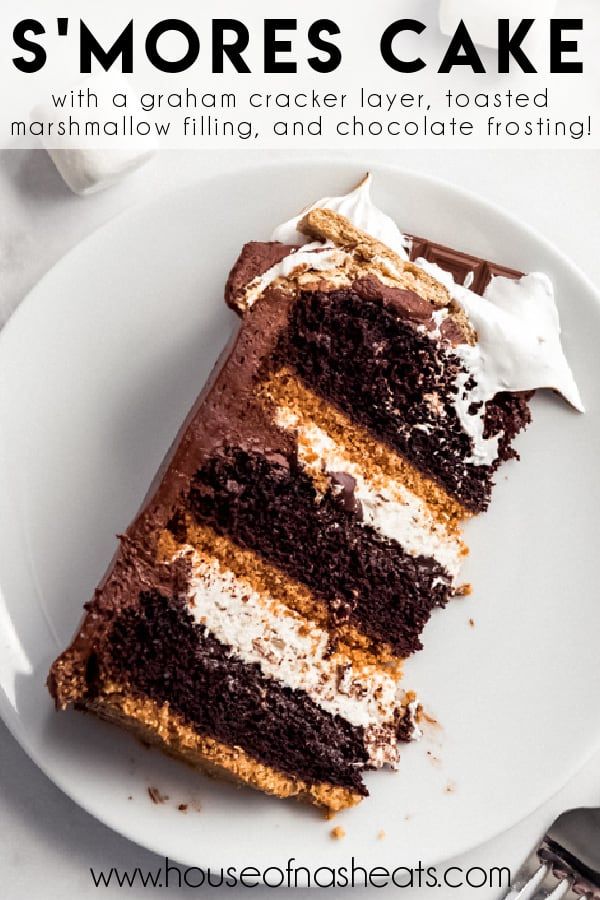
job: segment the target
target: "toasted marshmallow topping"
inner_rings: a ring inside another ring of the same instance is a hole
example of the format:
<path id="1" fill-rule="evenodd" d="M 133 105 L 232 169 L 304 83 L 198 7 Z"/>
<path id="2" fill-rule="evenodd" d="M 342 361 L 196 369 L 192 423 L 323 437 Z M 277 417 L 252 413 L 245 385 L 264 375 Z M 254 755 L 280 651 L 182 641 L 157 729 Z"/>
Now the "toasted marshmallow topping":
<path id="1" fill-rule="evenodd" d="M 408 241 L 393 220 L 379 209 L 373 202 L 371 195 L 372 177 L 369 173 L 356 188 L 345 196 L 323 198 L 292 219 L 276 228 L 271 239 L 285 243 L 304 244 L 310 240 L 298 230 L 298 224 L 310 209 L 318 208 L 331 210 L 347 218 L 353 225 L 389 247 L 403 259 L 408 259 L 407 249 Z"/>
<path id="2" fill-rule="evenodd" d="M 582 400 L 561 344 L 561 329 L 551 281 L 545 274 L 536 272 L 519 279 L 494 277 L 482 297 L 455 282 L 451 275 L 436 265 L 422 259 L 417 262 L 427 272 L 445 285 L 451 295 L 463 308 L 477 333 L 477 343 L 473 346 L 463 344 L 454 349 L 467 373 L 459 376 L 459 391 L 455 404 L 463 429 L 472 437 L 473 455 L 469 461 L 476 465 L 489 465 L 497 458 L 498 437 L 484 439 L 484 404 L 501 391 L 513 392 L 547 388 L 557 390 L 577 411 L 584 412 Z M 477 412 L 471 412 L 473 404 L 477 404 Z"/>

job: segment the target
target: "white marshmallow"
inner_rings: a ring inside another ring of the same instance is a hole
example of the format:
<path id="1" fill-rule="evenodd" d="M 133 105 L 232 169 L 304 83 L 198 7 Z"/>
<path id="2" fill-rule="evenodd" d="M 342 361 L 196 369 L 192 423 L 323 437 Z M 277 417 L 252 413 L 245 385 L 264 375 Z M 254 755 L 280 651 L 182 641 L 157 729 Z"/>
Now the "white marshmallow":
<path id="1" fill-rule="evenodd" d="M 142 165 L 153 155 L 154 151 L 135 147 L 129 150 L 123 149 L 107 149 L 75 148 L 67 149 L 46 147 L 47 151 L 66 184 L 74 193 L 82 195 L 94 193 L 113 185 L 127 174 Z"/>
<path id="2" fill-rule="evenodd" d="M 85 136 L 84 125 L 87 120 L 102 120 L 126 113 L 135 113 L 137 97 L 125 78 L 111 73 L 87 77 L 75 84 L 55 93 L 63 94 L 93 91 L 99 98 L 99 107 L 55 107 L 51 101 L 37 107 L 32 114 L 33 119 L 45 123 L 71 118 L 80 124 L 80 134 L 57 135 L 55 128 L 52 135 L 44 134 L 41 141 L 68 187 L 75 193 L 83 195 L 97 192 L 112 185 L 149 160 L 159 146 L 155 139 L 136 137 L 122 138 L 117 145 L 107 147 L 101 138 Z M 127 107 L 117 108 L 109 105 L 116 94 L 124 95 L 127 99 Z"/>

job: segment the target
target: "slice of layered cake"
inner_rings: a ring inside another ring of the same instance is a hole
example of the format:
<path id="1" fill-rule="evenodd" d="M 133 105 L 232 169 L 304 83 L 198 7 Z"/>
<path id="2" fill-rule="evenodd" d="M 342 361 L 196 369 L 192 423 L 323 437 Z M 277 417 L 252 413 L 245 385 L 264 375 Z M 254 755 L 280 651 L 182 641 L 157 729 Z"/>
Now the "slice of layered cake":
<path id="1" fill-rule="evenodd" d="M 461 592 L 462 521 L 488 507 L 495 469 L 513 454 L 512 439 L 528 423 L 531 392 L 542 387 L 557 389 L 578 409 L 582 405 L 560 345 L 558 320 L 549 281 L 542 275 L 525 276 L 417 239 L 409 240 L 371 203 L 368 178 L 347 197 L 326 199 L 276 231 L 273 241 L 246 244 L 227 281 L 226 301 L 242 314 L 241 324 L 181 430 L 136 519 L 128 529 L 70 647 L 53 663 L 48 687 L 60 709 L 73 705 L 123 726 L 185 761 L 281 797 L 300 796 L 334 810 L 353 805 L 366 794 L 362 771 L 397 764 L 402 744 L 417 735 L 418 701 L 402 678 L 402 660 L 421 648 L 421 634 L 432 612 Z"/>

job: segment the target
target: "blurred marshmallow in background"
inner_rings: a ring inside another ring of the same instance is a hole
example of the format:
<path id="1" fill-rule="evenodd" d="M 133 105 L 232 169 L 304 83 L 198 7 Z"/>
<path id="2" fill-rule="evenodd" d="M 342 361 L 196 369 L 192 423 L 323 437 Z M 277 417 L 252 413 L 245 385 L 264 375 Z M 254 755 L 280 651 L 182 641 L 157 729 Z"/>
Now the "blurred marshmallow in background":
<path id="1" fill-rule="evenodd" d="M 65 135 L 52 139 L 46 135 L 41 138 L 42 143 L 68 187 L 77 194 L 84 195 L 100 191 L 116 183 L 148 161 L 156 151 L 158 143 L 154 138 L 134 136 L 121 138 L 117 147 L 98 146 L 108 141 L 84 136 L 85 122 L 91 120 L 116 119 L 124 115 L 135 115 L 137 111 L 137 97 L 133 88 L 124 77 L 111 74 L 101 74 L 87 77 L 54 93 L 64 95 L 92 92 L 106 101 L 98 106 L 56 106 L 49 100 L 32 112 L 32 119 L 46 123 L 70 118 L 80 125 L 80 134 Z M 126 105 L 112 106 L 112 99 L 118 94 L 125 98 Z"/>
<path id="2" fill-rule="evenodd" d="M 473 41 L 481 46 L 497 49 L 498 43 L 498 19 L 503 18 L 514 19 L 516 23 L 525 18 L 539 18 L 547 21 L 556 10 L 557 0 L 440 0 L 440 29 L 444 35 L 453 35 L 461 19 L 465 21 Z"/>
<path id="3" fill-rule="evenodd" d="M 116 183 L 149 160 L 154 152 L 137 148 L 125 149 L 59 148 L 46 148 L 55 165 L 68 187 L 76 194 L 85 195 L 100 191 Z"/>

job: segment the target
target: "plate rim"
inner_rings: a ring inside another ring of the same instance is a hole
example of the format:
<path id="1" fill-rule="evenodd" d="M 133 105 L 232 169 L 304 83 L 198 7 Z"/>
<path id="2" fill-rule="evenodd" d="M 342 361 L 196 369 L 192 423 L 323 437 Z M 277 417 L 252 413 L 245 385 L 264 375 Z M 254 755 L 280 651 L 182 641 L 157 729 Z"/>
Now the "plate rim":
<path id="1" fill-rule="evenodd" d="M 559 247 L 538 230 L 501 205 L 468 188 L 455 185 L 448 179 L 396 164 L 338 157 L 331 153 L 316 160 L 309 158 L 286 161 L 266 161 L 247 163 L 209 176 L 195 175 L 187 184 L 161 192 L 158 196 L 143 199 L 112 216 L 76 243 L 53 264 L 27 293 L 0 330 L 0 366 L 4 347 L 23 316 L 30 310 L 38 292 L 43 290 L 47 280 L 84 246 L 98 239 L 99 235 L 123 220 L 157 208 L 163 203 L 207 184 L 233 177 L 277 170 L 281 172 L 302 168 L 308 175 L 310 169 L 328 165 L 340 172 L 355 173 L 362 168 L 392 179 L 398 176 L 423 183 L 446 192 L 519 229 L 551 255 L 576 279 L 600 307 L 600 287 Z M 134 827 L 123 825 L 86 801 L 85 795 L 71 787 L 67 777 L 54 771 L 31 741 L 20 717 L 0 684 L 0 716 L 13 737 L 40 771 L 70 799 L 87 813 L 117 834 L 158 855 L 164 855 L 160 846 L 137 832 Z M 475 844 L 458 842 L 458 847 L 450 854 L 432 861 L 438 865 L 473 851 L 517 826 L 554 797 L 575 777 L 600 750 L 600 733 L 598 739 L 560 779 L 551 793 L 532 799 L 519 815 L 484 832 Z M 181 864 L 197 865 L 182 852 Z M 207 859 L 205 867 L 211 866 Z"/>

